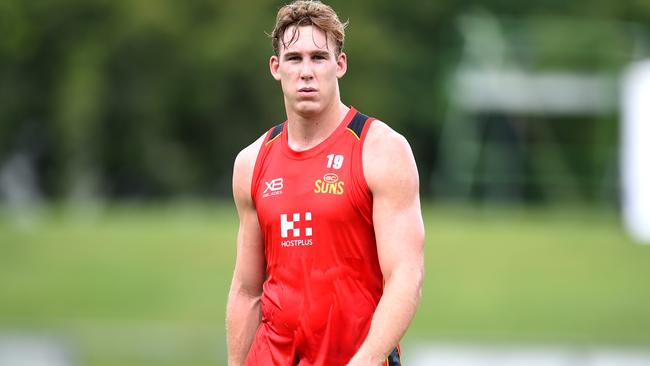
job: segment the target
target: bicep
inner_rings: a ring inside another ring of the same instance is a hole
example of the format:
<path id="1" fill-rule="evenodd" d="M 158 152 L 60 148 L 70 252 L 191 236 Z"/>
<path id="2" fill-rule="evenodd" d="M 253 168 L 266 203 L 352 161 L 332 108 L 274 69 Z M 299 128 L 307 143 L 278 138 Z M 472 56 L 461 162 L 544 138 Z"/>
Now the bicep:
<path id="1" fill-rule="evenodd" d="M 381 140 L 381 144 L 375 144 L 372 148 L 372 160 L 368 161 L 367 179 L 373 195 L 373 221 L 377 243 L 377 247 L 380 264 L 385 278 L 389 278 L 393 270 L 399 266 L 408 267 L 412 269 L 423 267 L 423 258 L 424 228 L 421 213 L 419 195 L 419 181 L 416 164 L 409 146 L 405 139 L 393 132 Z"/>
<path id="2" fill-rule="evenodd" d="M 239 225 L 236 243 L 237 250 L 233 280 L 233 285 L 248 295 L 257 296 L 261 294 L 262 284 L 265 278 L 265 264 L 263 238 L 254 204 L 250 193 L 254 165 L 257 149 L 254 144 L 240 153 L 235 162 L 233 174 L 233 194 L 239 218 Z"/>

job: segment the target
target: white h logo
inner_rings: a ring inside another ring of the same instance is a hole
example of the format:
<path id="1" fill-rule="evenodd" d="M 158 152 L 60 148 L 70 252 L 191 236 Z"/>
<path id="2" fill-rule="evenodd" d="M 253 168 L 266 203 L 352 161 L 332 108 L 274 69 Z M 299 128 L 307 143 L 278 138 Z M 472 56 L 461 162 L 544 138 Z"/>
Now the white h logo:
<path id="1" fill-rule="evenodd" d="M 289 235 L 289 231 L 291 231 L 293 237 L 300 237 L 300 228 L 294 228 L 294 223 L 301 221 L 300 217 L 300 213 L 294 213 L 290 222 L 287 214 L 281 214 L 281 234 L 282 238 L 287 238 Z M 310 237 L 312 236 L 312 227 L 305 227 L 305 236 Z M 304 217 L 305 221 L 311 221 L 312 217 L 311 212 L 306 212 Z"/>

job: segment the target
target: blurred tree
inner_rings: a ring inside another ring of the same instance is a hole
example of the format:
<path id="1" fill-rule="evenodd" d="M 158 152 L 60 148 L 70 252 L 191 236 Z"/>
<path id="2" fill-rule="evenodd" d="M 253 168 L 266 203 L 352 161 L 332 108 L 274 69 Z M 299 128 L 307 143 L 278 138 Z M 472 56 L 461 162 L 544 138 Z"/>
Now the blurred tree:
<path id="1" fill-rule="evenodd" d="M 280 89 L 268 73 L 267 60 L 272 51 L 266 33 L 272 29 L 275 12 L 284 2 L 252 0 L 244 4 L 233 0 L 180 2 L 169 0 L 44 0 L 36 2 L 7 0 L 0 3 L 0 144 L 0 168 L 15 154 L 27 154 L 37 173 L 40 189 L 49 197 L 165 197 L 177 195 L 229 195 L 231 168 L 235 153 L 285 117 Z M 642 24 L 650 19 L 650 7 L 645 1 L 619 2 L 608 0 L 573 3 L 547 0 L 524 3 L 508 0 L 445 2 L 413 1 L 405 3 L 384 0 L 347 2 L 336 0 L 330 2 L 343 19 L 350 19 L 346 49 L 349 54 L 349 73 L 341 82 L 344 101 L 391 124 L 410 140 L 420 167 L 423 191 L 428 192 L 435 165 L 440 129 L 447 108 L 446 77 L 457 62 L 462 46 L 455 25 L 457 17 L 478 5 L 496 14 L 508 14 L 525 19 L 535 15 L 563 14 L 606 20 L 618 19 Z M 536 29 L 540 41 L 563 48 L 563 35 L 570 31 L 542 23 Z M 570 53 L 557 59 L 540 57 L 538 63 L 572 64 Z M 576 33 L 593 39 L 585 42 L 599 45 L 598 31 Z M 605 63 L 618 64 L 620 60 L 598 59 Z"/>

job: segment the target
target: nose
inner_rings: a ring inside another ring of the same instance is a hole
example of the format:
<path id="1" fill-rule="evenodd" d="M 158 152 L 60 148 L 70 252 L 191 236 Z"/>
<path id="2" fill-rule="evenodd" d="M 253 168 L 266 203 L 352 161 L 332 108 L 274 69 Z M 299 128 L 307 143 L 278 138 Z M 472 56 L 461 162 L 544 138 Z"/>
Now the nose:
<path id="1" fill-rule="evenodd" d="M 300 72 L 300 78 L 304 80 L 308 80 L 314 78 L 313 69 L 311 62 L 307 60 L 302 63 L 302 66 Z"/>

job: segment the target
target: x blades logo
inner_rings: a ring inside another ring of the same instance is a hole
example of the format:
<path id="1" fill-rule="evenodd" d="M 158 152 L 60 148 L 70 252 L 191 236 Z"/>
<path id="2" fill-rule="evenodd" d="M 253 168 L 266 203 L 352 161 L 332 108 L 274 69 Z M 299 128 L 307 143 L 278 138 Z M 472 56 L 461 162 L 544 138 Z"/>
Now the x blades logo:
<path id="1" fill-rule="evenodd" d="M 277 178 L 267 182 L 265 181 L 266 188 L 265 189 L 262 196 L 263 198 L 282 194 L 283 184 L 283 178 Z"/>

